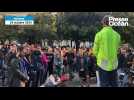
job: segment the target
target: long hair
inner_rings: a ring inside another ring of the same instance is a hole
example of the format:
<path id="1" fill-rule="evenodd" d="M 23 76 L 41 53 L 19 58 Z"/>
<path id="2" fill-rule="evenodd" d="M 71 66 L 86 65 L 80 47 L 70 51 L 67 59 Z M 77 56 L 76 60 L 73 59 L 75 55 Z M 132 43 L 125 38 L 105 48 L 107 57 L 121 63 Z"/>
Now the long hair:
<path id="1" fill-rule="evenodd" d="M 17 52 L 19 53 L 19 57 L 22 57 L 20 58 L 24 57 L 23 50 L 24 48 L 21 46 L 17 48 Z"/>

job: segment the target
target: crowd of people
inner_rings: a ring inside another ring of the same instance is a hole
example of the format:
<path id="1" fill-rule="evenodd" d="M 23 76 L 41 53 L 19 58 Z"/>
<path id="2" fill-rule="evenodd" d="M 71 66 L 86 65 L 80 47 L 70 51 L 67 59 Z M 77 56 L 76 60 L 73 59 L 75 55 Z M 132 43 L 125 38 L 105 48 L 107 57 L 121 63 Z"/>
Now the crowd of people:
<path id="1" fill-rule="evenodd" d="M 75 47 L 63 47 L 59 46 L 55 47 L 44 47 L 39 43 L 30 43 L 26 42 L 21 44 L 14 42 L 4 43 L 0 43 L 0 75 L 2 80 L 2 84 L 4 85 L 6 74 L 5 72 L 7 71 L 7 80 L 8 78 L 7 85 L 9 87 L 53 87 L 64 86 L 64 83 L 68 81 L 72 81 L 78 76 L 80 81 L 80 85 L 83 86 L 90 86 L 91 78 L 93 76 L 95 76 L 97 81 L 96 82 L 99 87 L 115 87 L 120 86 L 118 87 L 124 86 L 122 87 L 129 86 L 134 86 L 134 49 L 127 44 L 121 44 L 122 39 L 119 33 L 113 29 L 109 23 L 109 17 L 111 17 L 111 15 L 105 15 L 102 20 L 101 23 L 103 27 L 100 31 L 96 33 L 94 41 L 93 46 L 87 48 L 85 47 L 81 47 L 76 49 Z M 85 84 L 85 83 L 89 83 L 90 84 Z"/>
<path id="2" fill-rule="evenodd" d="M 19 86 L 26 87 L 39 87 L 44 85 L 45 83 L 45 86 L 55 86 L 67 80 L 69 80 L 73 79 L 75 73 L 80 74 L 78 75 L 84 79 L 85 79 L 95 73 L 95 59 L 92 53 L 92 49 L 82 48 L 79 49 L 79 52 L 76 53 L 76 49 L 75 48 L 63 47 L 57 47 L 53 48 L 51 47 L 45 48 L 43 47 L 39 44 L 28 44 L 30 43 L 19 44 L 12 42 L 13 43 L 5 44 L 1 44 L 0 47 L 0 61 L 1 67 L 3 74 L 3 83 L 4 81 L 4 69 L 6 69 L 8 73 L 8 86 L 11 87 L 21 87 Z"/>
<path id="3" fill-rule="evenodd" d="M 119 50 L 118 59 L 118 76 L 121 76 L 120 74 L 123 73 L 125 74 L 123 75 L 122 76 L 124 76 L 124 78 L 119 77 L 119 80 L 121 78 L 123 80 L 123 84 L 121 85 L 126 86 L 132 86 L 133 85 L 134 87 L 134 82 L 133 84 L 134 80 L 133 78 L 134 74 L 134 71 L 133 73 L 134 69 L 134 49 L 128 46 L 128 44 L 124 44 L 124 46 L 123 44 Z"/>
<path id="4" fill-rule="evenodd" d="M 78 52 L 76 52 L 76 48 L 64 47 L 53 47 L 55 48 L 49 47 L 47 48 L 43 47 L 39 44 L 28 44 L 30 43 L 19 44 L 12 42 L 14 43 L 5 44 L 1 44 L 0 47 L 0 69 L 1 71 L 2 81 L 4 84 L 5 77 L 5 73 L 4 75 L 5 70 L 7 70 L 8 76 L 7 86 L 10 87 L 51 87 L 60 85 L 66 81 L 71 80 L 74 78 L 75 74 L 78 74 L 82 81 L 86 81 L 88 79 L 93 76 L 96 76 L 96 68 L 97 68 L 95 55 L 93 55 L 92 48 L 79 48 Z M 128 73 L 130 69 L 134 69 L 134 49 L 128 47 L 123 45 L 119 50 L 118 57 L 118 76 L 119 76 L 121 75 L 119 74 L 124 72 Z M 127 77 L 125 81 L 128 80 L 128 81 L 130 80 L 131 81 L 127 83 L 132 83 L 132 77 Z"/>

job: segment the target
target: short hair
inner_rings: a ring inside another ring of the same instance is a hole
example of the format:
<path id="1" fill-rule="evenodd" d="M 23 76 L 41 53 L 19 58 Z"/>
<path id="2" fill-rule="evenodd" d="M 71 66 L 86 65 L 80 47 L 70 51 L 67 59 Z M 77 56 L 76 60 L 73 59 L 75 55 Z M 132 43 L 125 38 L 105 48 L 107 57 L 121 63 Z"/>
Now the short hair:
<path id="1" fill-rule="evenodd" d="M 101 21 L 102 24 L 109 25 L 109 17 L 113 17 L 110 15 L 105 15 Z"/>

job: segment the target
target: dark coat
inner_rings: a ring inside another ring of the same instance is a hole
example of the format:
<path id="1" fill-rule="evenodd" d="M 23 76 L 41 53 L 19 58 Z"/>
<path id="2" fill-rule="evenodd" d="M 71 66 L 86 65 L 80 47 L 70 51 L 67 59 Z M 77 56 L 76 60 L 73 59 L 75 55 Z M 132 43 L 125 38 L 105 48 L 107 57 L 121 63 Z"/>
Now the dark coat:
<path id="1" fill-rule="evenodd" d="M 20 61 L 18 58 L 14 57 L 15 58 L 12 58 L 9 65 L 8 66 L 8 77 L 9 87 L 20 87 L 20 82 L 26 80 L 28 80 L 24 73 L 21 72 L 20 67 L 19 65 Z"/>
<path id="2" fill-rule="evenodd" d="M 9 87 L 19 87 L 20 85 L 20 77 L 19 79 L 17 70 L 19 70 L 19 60 L 17 58 L 13 58 L 8 66 L 8 79 Z"/>

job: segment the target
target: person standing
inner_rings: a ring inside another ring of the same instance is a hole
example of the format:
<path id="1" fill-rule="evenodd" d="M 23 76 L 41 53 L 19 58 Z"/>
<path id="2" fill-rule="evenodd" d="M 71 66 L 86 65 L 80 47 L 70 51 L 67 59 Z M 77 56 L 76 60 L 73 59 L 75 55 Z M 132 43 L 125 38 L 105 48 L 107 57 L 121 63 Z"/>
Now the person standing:
<path id="1" fill-rule="evenodd" d="M 8 64 L 8 87 L 25 87 L 25 83 L 28 81 L 28 77 L 23 73 L 20 67 L 20 54 L 21 56 L 20 51 L 20 47 L 17 51 L 17 48 L 13 48 L 15 49 L 12 49 L 11 53 L 12 52 L 11 56 L 10 54 L 9 57 L 10 55 L 9 60 L 7 64 Z"/>
<path id="2" fill-rule="evenodd" d="M 101 88 L 102 87 L 116 87 L 118 86 L 117 81 L 117 72 L 118 60 L 117 56 L 118 50 L 120 43 L 121 39 L 120 41 L 120 35 L 110 26 L 109 25 L 109 17 L 111 16 L 106 16 L 102 19 L 103 29 L 99 32 L 97 33 L 95 37 L 93 49 L 93 54 L 96 56 L 97 60 L 98 70 L 98 74 Z"/>
<path id="3" fill-rule="evenodd" d="M 43 74 L 41 78 L 41 83 L 44 83 L 47 78 L 47 74 L 48 66 L 48 58 L 45 52 L 45 50 L 46 49 L 42 48 L 40 59 L 41 59 L 41 63 L 43 64 Z"/>

